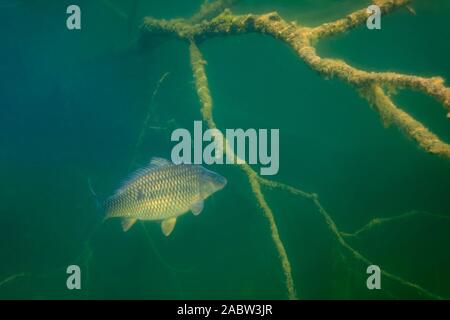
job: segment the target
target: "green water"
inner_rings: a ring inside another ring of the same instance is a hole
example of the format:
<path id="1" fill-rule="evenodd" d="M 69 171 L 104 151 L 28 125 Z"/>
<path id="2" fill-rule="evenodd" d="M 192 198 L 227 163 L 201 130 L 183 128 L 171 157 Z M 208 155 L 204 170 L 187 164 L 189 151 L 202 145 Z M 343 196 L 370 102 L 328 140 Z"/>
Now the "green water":
<path id="1" fill-rule="evenodd" d="M 103 1 L 30 1 L 9 0 L 0 2 L 0 204 L 0 298 L 63 299 L 137 298 L 146 299 L 287 298 L 282 269 L 268 223 L 251 192 L 246 176 L 235 166 L 212 167 L 229 180 L 226 188 L 207 200 L 202 215 L 181 217 L 171 237 L 163 237 L 158 223 L 138 224 L 125 234 L 116 219 L 101 223 L 102 215 L 88 189 L 89 178 L 100 198 L 110 196 L 129 172 L 147 163 L 152 156 L 171 157 L 170 131 L 178 127 L 192 129 L 194 120 L 201 119 L 186 43 L 172 39 L 149 51 L 136 46 L 141 18 L 148 15 L 159 18 L 188 17 L 195 13 L 203 0 L 137 1 L 109 1 L 121 14 Z M 323 205 L 342 231 L 355 231 L 375 217 L 389 217 L 415 210 L 450 216 L 450 162 L 426 153 L 394 127 L 384 128 L 378 114 L 350 86 L 338 80 L 325 80 L 306 66 L 286 44 L 261 34 L 214 38 L 199 45 L 205 60 L 218 128 L 280 128 L 280 170 L 275 179 L 318 194 Z M 409 288 L 382 277 L 382 289 L 369 291 L 366 286 L 366 267 L 340 246 L 312 202 L 280 191 L 263 190 L 273 212 L 291 264 L 294 282 L 300 299 L 414 299 L 424 297 Z M 429 76 L 438 75 L 450 80 L 450 2 L 443 0 L 429 0 L 415 3 L 416 17 L 403 9 L 382 18 L 382 31 L 371 31 L 362 27 L 317 43 L 319 55 L 342 59 L 356 67 L 368 70 L 385 70 Z M 420 215 L 378 227 L 348 243 L 383 269 L 418 284 L 441 297 L 450 297 L 450 220 Z M 368 1 L 303 0 L 295 1 L 245 0 L 233 7 L 235 13 L 278 11 L 284 18 L 311 26 L 337 18 L 367 5 Z M 442 106 L 431 98 L 415 92 L 400 91 L 393 100 L 449 143 L 450 137 L 449 123 Z M 82 11 L 82 31 L 68 31 L 65 25 L 68 4 L 79 4 Z M 77 263 L 82 269 L 82 290 L 66 289 L 66 267 Z M 138 148 L 134 149 L 149 108 L 153 109 L 151 124 Z M 169 73 L 152 100 L 158 79 Z"/>

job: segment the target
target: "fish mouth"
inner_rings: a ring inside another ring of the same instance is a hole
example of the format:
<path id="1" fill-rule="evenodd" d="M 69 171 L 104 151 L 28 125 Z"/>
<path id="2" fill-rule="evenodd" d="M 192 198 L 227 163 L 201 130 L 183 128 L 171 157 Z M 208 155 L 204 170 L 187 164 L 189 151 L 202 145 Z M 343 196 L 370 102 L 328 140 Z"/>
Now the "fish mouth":
<path id="1" fill-rule="evenodd" d="M 213 174 L 209 176 L 212 178 L 213 185 L 214 184 L 218 190 L 220 190 L 224 188 L 227 184 L 227 179 L 219 174 L 214 172 L 210 172 Z"/>

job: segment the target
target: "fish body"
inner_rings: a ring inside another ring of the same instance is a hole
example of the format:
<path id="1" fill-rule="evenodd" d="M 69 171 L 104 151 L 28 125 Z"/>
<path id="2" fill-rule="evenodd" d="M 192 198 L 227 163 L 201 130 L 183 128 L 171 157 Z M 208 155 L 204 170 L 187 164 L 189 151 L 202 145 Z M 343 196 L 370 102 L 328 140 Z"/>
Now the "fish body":
<path id="1" fill-rule="evenodd" d="M 112 197 L 106 201 L 106 218 L 122 218 L 122 225 L 125 232 L 138 220 L 149 220 L 162 221 L 162 230 L 165 235 L 170 235 L 175 225 L 177 217 L 191 210 L 195 214 L 199 214 L 203 208 L 203 201 L 215 192 L 222 189 L 226 184 L 226 179 L 218 174 L 198 165 L 183 164 L 175 165 L 167 160 L 160 158 L 153 158 L 148 167 L 141 169 L 134 173 Z"/>

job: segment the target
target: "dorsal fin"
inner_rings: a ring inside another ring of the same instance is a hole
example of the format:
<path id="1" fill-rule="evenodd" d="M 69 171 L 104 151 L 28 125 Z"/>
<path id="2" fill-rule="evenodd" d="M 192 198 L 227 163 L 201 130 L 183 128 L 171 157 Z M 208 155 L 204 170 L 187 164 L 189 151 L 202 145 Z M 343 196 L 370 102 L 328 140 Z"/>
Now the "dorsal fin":
<path id="1" fill-rule="evenodd" d="M 152 157 L 150 161 L 149 167 L 162 167 L 170 165 L 172 165 L 172 163 L 168 160 L 163 158 L 157 157 Z"/>

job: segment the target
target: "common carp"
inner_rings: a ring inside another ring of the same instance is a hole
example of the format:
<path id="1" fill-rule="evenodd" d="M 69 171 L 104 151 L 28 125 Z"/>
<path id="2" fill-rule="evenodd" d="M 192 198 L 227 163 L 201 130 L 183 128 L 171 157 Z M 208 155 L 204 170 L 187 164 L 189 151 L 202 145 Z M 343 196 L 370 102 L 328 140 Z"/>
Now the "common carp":
<path id="1" fill-rule="evenodd" d="M 138 170 L 105 202 L 106 212 L 105 219 L 112 218 L 122 218 L 122 227 L 124 231 L 130 229 L 137 220 L 152 220 L 161 221 L 162 232 L 168 237 L 173 231 L 177 218 L 191 210 L 195 216 L 203 210 L 204 200 L 214 193 L 225 187 L 227 180 L 222 176 L 199 165 L 183 164 L 176 165 L 165 159 L 154 157 L 147 167 Z"/>

